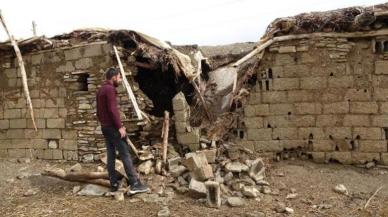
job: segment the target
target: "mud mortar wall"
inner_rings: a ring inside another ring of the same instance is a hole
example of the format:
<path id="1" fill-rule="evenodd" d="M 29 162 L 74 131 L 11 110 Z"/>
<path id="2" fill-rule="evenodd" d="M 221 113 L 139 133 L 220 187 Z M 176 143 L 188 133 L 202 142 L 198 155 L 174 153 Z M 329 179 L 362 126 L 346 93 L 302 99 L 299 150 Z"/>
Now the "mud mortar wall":
<path id="1" fill-rule="evenodd" d="M 20 72 L 18 72 L 16 59 L 12 57 L 0 57 L 0 158 L 16 158 L 29 157 L 44 159 L 92 161 L 98 159 L 98 155 L 105 150 L 104 140 L 98 123 L 95 116 L 96 110 L 95 94 L 98 87 L 104 80 L 104 70 L 114 65 L 111 56 L 112 46 L 104 42 L 98 42 L 75 47 L 28 54 L 23 57 L 25 62 L 28 75 L 28 82 L 35 113 L 36 122 L 39 132 L 34 131 L 24 96 Z M 139 128 L 133 120 L 134 116 L 130 104 L 123 88 L 118 88 L 121 109 L 126 115 L 125 124 L 130 131 L 135 131 Z"/>
<path id="2" fill-rule="evenodd" d="M 257 79 L 249 97 L 242 107 L 243 117 L 239 121 L 238 132 L 241 142 L 259 152 L 278 153 L 290 151 L 296 151 L 311 157 L 318 162 L 336 161 L 347 164 L 359 164 L 372 161 L 388 165 L 387 141 L 388 125 L 388 56 L 382 52 L 376 51 L 376 40 L 371 38 L 354 40 L 339 38 L 321 38 L 319 39 L 290 41 L 275 44 L 268 48 L 256 71 Z"/>

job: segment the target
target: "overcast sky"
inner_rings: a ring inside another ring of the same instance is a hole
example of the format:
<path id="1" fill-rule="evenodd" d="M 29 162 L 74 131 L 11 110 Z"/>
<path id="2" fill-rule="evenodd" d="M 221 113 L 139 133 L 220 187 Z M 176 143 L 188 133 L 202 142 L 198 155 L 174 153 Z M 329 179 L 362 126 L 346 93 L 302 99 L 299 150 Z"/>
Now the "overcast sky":
<path id="1" fill-rule="evenodd" d="M 95 0 L 67 0 L 63 1 L 31 0 L 0 0 L 0 8 L 11 32 L 18 38 L 27 38 L 32 36 L 32 20 L 36 21 L 38 35 L 45 35 L 49 37 L 81 28 L 100 27 L 114 29 L 131 29 L 145 33 L 163 40 L 170 41 L 175 44 L 189 44 L 212 45 L 249 41 L 258 41 L 271 21 L 278 17 L 290 16 L 305 12 L 327 10 L 359 5 L 363 6 L 384 3 L 384 0 L 272 0 L 265 1 L 253 0 L 155 0 L 111 0 L 107 1 Z M 0 28 L 0 41 L 6 40 L 7 38 L 2 28 Z"/>

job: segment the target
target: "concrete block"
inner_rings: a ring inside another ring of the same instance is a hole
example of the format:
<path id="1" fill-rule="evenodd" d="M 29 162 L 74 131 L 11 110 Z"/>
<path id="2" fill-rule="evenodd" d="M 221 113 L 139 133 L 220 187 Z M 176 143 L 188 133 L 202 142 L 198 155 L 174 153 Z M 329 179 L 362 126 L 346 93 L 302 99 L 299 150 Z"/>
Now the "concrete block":
<path id="1" fill-rule="evenodd" d="M 325 130 L 325 135 L 326 138 L 339 139 L 350 139 L 352 138 L 352 134 L 351 127 L 327 127 Z"/>
<path id="2" fill-rule="evenodd" d="M 322 140 L 323 139 L 328 139 L 325 134 L 323 128 L 313 127 L 304 127 L 298 129 L 298 138 L 303 140 L 312 139 Z"/>
<path id="3" fill-rule="evenodd" d="M 329 77 L 328 80 L 328 87 L 335 88 L 352 88 L 354 85 L 354 80 L 353 76 L 343 76 L 341 77 Z"/>
<path id="4" fill-rule="evenodd" d="M 207 196 L 207 204 L 209 207 L 213 207 L 218 208 L 221 206 L 221 199 L 220 194 L 221 196 L 220 186 L 218 182 L 210 181 L 206 181 L 205 184 Z"/>
<path id="5" fill-rule="evenodd" d="M 270 104 L 269 106 L 270 110 L 270 114 L 273 115 L 282 115 L 293 114 L 295 110 L 294 105 L 292 104 Z"/>
<path id="6" fill-rule="evenodd" d="M 277 140 L 288 140 L 297 139 L 298 137 L 298 133 L 297 128 L 274 128 L 272 134 L 272 139 Z"/>
<path id="7" fill-rule="evenodd" d="M 362 152 L 387 152 L 387 141 L 385 140 L 360 140 L 359 143 L 359 151 Z"/>
<path id="8" fill-rule="evenodd" d="M 264 127 L 264 121 L 262 117 L 251 117 L 247 118 L 248 117 L 244 118 L 244 123 L 245 127 L 250 128 L 254 128 L 259 129 Z"/>
<path id="9" fill-rule="evenodd" d="M 207 159 L 205 154 L 200 152 L 198 153 L 192 153 L 194 152 L 186 154 L 183 164 L 191 171 L 193 171 L 196 169 L 201 168 L 207 165 L 208 165 Z"/>
<path id="10" fill-rule="evenodd" d="M 75 68 L 79 70 L 89 69 L 89 68 L 93 67 L 93 62 L 91 58 L 83 58 L 81 59 L 77 59 L 79 60 L 75 61 Z"/>
<path id="11" fill-rule="evenodd" d="M 46 139 L 61 139 L 61 131 L 58 129 L 43 129 L 43 138 Z"/>
<path id="12" fill-rule="evenodd" d="M 312 143 L 313 151 L 316 152 L 325 152 L 334 151 L 335 149 L 335 145 L 333 141 L 329 140 L 313 140 Z"/>
<path id="13" fill-rule="evenodd" d="M 47 128 L 54 128 L 58 129 L 58 128 L 62 129 L 60 128 L 65 128 L 65 120 L 63 119 L 47 119 Z"/>
<path id="14" fill-rule="evenodd" d="M 374 73 L 377 74 L 388 74 L 388 61 L 376 61 L 375 64 L 375 69 Z"/>
<path id="15" fill-rule="evenodd" d="M 338 115 L 318 115 L 316 121 L 316 126 L 318 127 L 335 126 L 341 126 L 343 122 L 343 117 L 342 117 Z"/>
<path id="16" fill-rule="evenodd" d="M 179 92 L 179 93 L 175 95 L 172 101 L 173 101 L 173 107 L 174 111 L 182 111 L 187 109 L 188 107 L 188 105 L 185 97 L 183 93 L 181 92 Z"/>
<path id="17" fill-rule="evenodd" d="M 323 113 L 326 114 L 344 114 L 349 113 L 349 103 L 347 102 L 336 102 L 334 103 L 328 103 L 323 105 Z"/>
<path id="18" fill-rule="evenodd" d="M 345 115 L 343 123 L 344 126 L 359 126 L 361 127 L 366 126 L 370 126 L 370 119 L 368 115 Z"/>
<path id="19" fill-rule="evenodd" d="M 264 128 L 262 129 L 247 129 L 247 138 L 248 140 L 259 141 L 268 140 L 272 140 L 272 129 L 270 128 Z"/>
<path id="20" fill-rule="evenodd" d="M 306 78 L 301 78 L 300 83 L 300 88 L 303 89 L 311 90 L 318 89 L 325 89 L 327 86 L 327 79 L 324 77 L 308 77 Z"/>
<path id="21" fill-rule="evenodd" d="M 206 157 L 208 163 L 215 163 L 217 154 L 217 149 L 205 149 L 207 150 L 202 150 L 201 153 L 203 153 Z"/>
<path id="22" fill-rule="evenodd" d="M 351 102 L 350 105 L 350 112 L 356 114 L 374 114 L 378 112 L 378 106 L 376 102 Z"/>
<path id="23" fill-rule="evenodd" d="M 299 79 L 297 78 L 275 78 L 274 80 L 273 78 L 272 89 L 275 90 L 294 90 L 299 88 Z"/>
<path id="24" fill-rule="evenodd" d="M 102 51 L 101 44 L 93 44 L 91 45 L 85 46 L 83 50 L 83 57 L 91 57 L 100 56 L 102 55 Z"/>
<path id="25" fill-rule="evenodd" d="M 189 191 L 190 195 L 191 196 L 195 198 L 202 198 L 206 197 L 207 193 L 206 185 L 202 182 L 198 181 L 193 178 L 190 181 L 189 187 Z"/>
<path id="26" fill-rule="evenodd" d="M 373 115 L 371 116 L 372 120 L 372 126 L 381 127 L 388 127 L 388 115 Z"/>
<path id="27" fill-rule="evenodd" d="M 183 144 L 199 144 L 200 136 L 199 128 L 193 128 L 191 132 L 183 133 L 181 133 L 177 134 L 177 137 L 178 143 Z"/>
<path id="28" fill-rule="evenodd" d="M 187 122 L 177 121 L 175 123 L 175 128 L 177 133 L 184 133 L 188 130 L 186 130 L 188 125 Z"/>
<path id="29" fill-rule="evenodd" d="M 347 101 L 370 101 L 372 98 L 371 94 L 371 90 L 369 89 L 348 89 L 345 95 L 344 100 Z"/>
<path id="30" fill-rule="evenodd" d="M 78 156 L 77 151 L 68 151 L 64 150 L 63 153 L 63 159 L 70 161 L 78 161 Z"/>
<path id="31" fill-rule="evenodd" d="M 81 51 L 79 47 L 75 47 L 77 48 L 72 48 L 64 51 L 66 61 L 67 60 L 74 60 L 82 58 Z"/>
<path id="32" fill-rule="evenodd" d="M 308 144 L 309 143 L 305 140 L 280 140 L 279 142 L 281 147 L 284 149 L 290 150 L 291 149 L 306 148 Z"/>
<path id="33" fill-rule="evenodd" d="M 292 90 L 288 91 L 288 102 L 310 102 L 314 100 L 314 93 L 310 91 L 302 90 Z"/>
<path id="34" fill-rule="evenodd" d="M 207 164 L 200 168 L 196 168 L 196 169 L 192 171 L 193 177 L 198 180 L 203 181 L 207 180 L 214 177 L 213 171 L 211 165 L 209 165 Z"/>
<path id="35" fill-rule="evenodd" d="M 22 158 L 29 157 L 26 154 L 26 149 L 8 149 L 8 156 L 11 158 Z"/>
<path id="36" fill-rule="evenodd" d="M 262 102 L 265 103 L 282 103 L 287 101 L 287 92 L 285 91 L 268 91 L 266 92 L 262 92 Z"/>

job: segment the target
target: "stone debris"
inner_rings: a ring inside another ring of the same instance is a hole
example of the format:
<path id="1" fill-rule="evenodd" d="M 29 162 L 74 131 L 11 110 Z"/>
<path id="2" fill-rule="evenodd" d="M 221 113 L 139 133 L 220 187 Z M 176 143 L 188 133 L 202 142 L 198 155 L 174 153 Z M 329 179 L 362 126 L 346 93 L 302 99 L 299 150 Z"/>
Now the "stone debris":
<path id="1" fill-rule="evenodd" d="M 35 189 L 31 189 L 27 190 L 27 191 L 23 193 L 23 196 L 26 197 L 32 196 L 37 194 L 37 190 Z"/>
<path id="2" fill-rule="evenodd" d="M 254 198 L 258 197 L 260 193 L 258 189 L 256 187 L 252 186 L 244 186 L 242 189 L 242 191 L 243 195 L 249 198 Z"/>
<path id="3" fill-rule="evenodd" d="M 238 162 L 230 162 L 226 164 L 225 168 L 227 172 L 237 172 L 235 173 L 245 172 L 249 170 L 249 167 L 246 165 L 242 163 Z"/>
<path id="4" fill-rule="evenodd" d="M 265 217 L 265 213 L 259 211 L 255 211 L 251 213 L 247 213 L 246 212 L 245 217 Z"/>
<path id="5" fill-rule="evenodd" d="M 77 195 L 82 196 L 102 196 L 109 192 L 109 188 L 98 185 L 90 184 L 89 184 L 85 186 L 77 193 Z"/>
<path id="6" fill-rule="evenodd" d="M 116 191 L 118 192 L 115 192 L 114 197 L 115 200 L 120 201 L 124 201 L 124 192 L 120 191 Z"/>
<path id="7" fill-rule="evenodd" d="M 80 172 L 82 169 L 82 167 L 80 163 L 77 163 L 75 164 L 71 167 L 70 167 L 69 171 L 72 172 Z"/>
<path id="8" fill-rule="evenodd" d="M 205 183 L 198 181 L 193 178 L 192 178 L 189 185 L 189 191 L 191 195 L 191 196 L 197 198 L 206 197 L 207 193 L 207 189 Z"/>
<path id="9" fill-rule="evenodd" d="M 157 214 L 158 217 L 169 217 L 170 215 L 170 211 L 168 207 L 166 206 L 164 206 Z"/>
<path id="10" fill-rule="evenodd" d="M 219 208 L 221 205 L 221 199 L 220 194 L 221 194 L 220 190 L 220 186 L 218 182 L 210 181 L 206 181 L 205 184 L 207 191 L 207 205 L 210 207 L 214 207 Z"/>
<path id="11" fill-rule="evenodd" d="M 81 189 L 81 186 L 77 186 L 79 185 L 73 187 L 73 192 L 72 190 L 73 194 L 74 194 L 78 193 Z"/>
<path id="12" fill-rule="evenodd" d="M 153 168 L 152 165 L 153 167 L 153 162 L 151 160 L 147 160 L 149 161 L 146 161 L 142 163 L 138 166 L 138 170 L 139 172 L 144 174 L 146 175 L 150 174 Z"/>
<path id="13" fill-rule="evenodd" d="M 333 190 L 334 190 L 334 192 L 341 194 L 348 195 L 349 192 L 348 191 L 346 187 L 342 184 L 339 184 L 335 186 Z"/>
<path id="14" fill-rule="evenodd" d="M 264 163 L 262 159 L 259 158 L 252 162 L 252 163 L 249 169 L 249 176 L 257 182 L 258 182 L 264 179 L 265 174 L 265 170 Z"/>
<path id="15" fill-rule="evenodd" d="M 294 199 L 299 195 L 296 193 L 289 193 L 291 194 L 287 194 L 286 199 Z"/>
<path id="16" fill-rule="evenodd" d="M 238 197 L 228 197 L 227 200 L 228 205 L 232 207 L 240 207 L 244 206 L 245 202 L 242 198 Z"/>

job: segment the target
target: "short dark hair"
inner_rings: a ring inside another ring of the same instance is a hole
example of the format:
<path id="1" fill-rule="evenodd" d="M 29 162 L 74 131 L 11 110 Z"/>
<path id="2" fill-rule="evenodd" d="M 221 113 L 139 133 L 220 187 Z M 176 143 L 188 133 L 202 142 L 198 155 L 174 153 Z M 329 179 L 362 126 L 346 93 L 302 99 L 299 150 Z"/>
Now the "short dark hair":
<path id="1" fill-rule="evenodd" d="M 108 68 L 105 73 L 105 76 L 107 80 L 111 80 L 111 78 L 117 75 L 118 73 L 119 75 L 119 72 L 117 68 L 111 67 L 112 68 Z"/>

